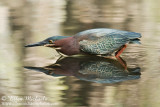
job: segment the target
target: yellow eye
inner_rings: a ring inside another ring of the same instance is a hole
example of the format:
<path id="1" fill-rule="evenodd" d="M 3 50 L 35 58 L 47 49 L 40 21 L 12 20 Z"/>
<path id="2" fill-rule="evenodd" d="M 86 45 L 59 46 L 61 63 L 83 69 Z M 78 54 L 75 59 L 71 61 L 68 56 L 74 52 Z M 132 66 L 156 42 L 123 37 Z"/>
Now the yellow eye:
<path id="1" fill-rule="evenodd" d="M 52 44 L 54 42 L 51 40 L 49 40 L 49 43 Z"/>

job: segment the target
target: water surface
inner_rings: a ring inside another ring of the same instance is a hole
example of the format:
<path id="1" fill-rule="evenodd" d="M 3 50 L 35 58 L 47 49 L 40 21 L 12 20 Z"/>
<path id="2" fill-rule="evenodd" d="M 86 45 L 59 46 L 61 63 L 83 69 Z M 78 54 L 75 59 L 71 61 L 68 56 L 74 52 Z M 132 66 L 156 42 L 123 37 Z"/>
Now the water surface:
<path id="1" fill-rule="evenodd" d="M 79 106 L 88 107 L 86 106 L 95 107 L 155 107 L 159 107 L 160 103 L 160 57 L 160 14 L 159 9 L 160 0 L 130 0 L 126 1 L 122 0 L 84 0 L 44 0 L 46 1 L 38 0 L 30 0 L 26 1 L 16 0 L 14 2 L 7 0 L 0 0 L 0 60 L 0 95 L 1 99 L 0 102 L 11 102 L 15 104 L 15 101 L 11 100 L 8 96 L 16 96 L 19 98 L 24 98 L 25 96 L 40 97 L 44 97 L 48 98 L 45 100 L 41 98 L 40 102 L 48 103 L 58 107 L 74 107 Z M 107 59 L 105 60 L 100 58 L 93 60 L 95 58 L 84 60 L 83 58 L 77 59 L 73 58 L 65 59 L 58 61 L 59 55 L 55 50 L 46 47 L 28 48 L 24 48 L 24 45 L 42 40 L 50 36 L 61 35 L 71 36 L 78 32 L 93 28 L 111 28 L 130 31 L 138 32 L 142 34 L 141 45 L 130 44 L 121 56 L 127 65 L 127 71 L 123 69 L 123 66 L 112 59 Z M 65 70 L 58 69 L 59 64 L 66 69 Z M 26 102 L 23 100 L 19 100 L 16 102 L 21 103 Z M 7 96 L 4 100 L 2 96 Z M 37 105 L 29 105 L 34 107 Z M 38 102 L 36 101 L 28 101 L 31 102 Z M 17 107 L 17 105 L 12 105 L 13 106 Z M 24 68 L 24 66 L 29 68 Z"/>

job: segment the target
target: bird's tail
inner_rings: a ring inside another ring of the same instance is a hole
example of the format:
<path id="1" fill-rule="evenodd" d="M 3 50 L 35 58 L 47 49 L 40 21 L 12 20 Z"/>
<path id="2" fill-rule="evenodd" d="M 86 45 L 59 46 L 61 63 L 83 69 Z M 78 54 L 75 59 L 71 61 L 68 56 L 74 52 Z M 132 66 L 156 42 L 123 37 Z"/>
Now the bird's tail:
<path id="1" fill-rule="evenodd" d="M 141 34 L 140 33 L 132 32 L 128 32 L 127 35 L 129 36 L 127 36 L 130 40 L 135 39 L 141 38 Z"/>
<path id="2" fill-rule="evenodd" d="M 127 36 L 130 41 L 129 43 L 132 44 L 141 44 L 140 41 L 139 37 L 140 38 L 141 38 L 141 34 L 140 33 L 132 32 L 128 32 L 127 35 L 129 36 Z"/>
<path id="3" fill-rule="evenodd" d="M 140 69 L 141 71 L 140 67 L 135 67 L 137 68 L 128 68 L 129 74 L 132 75 L 141 75 Z"/>
<path id="4" fill-rule="evenodd" d="M 140 39 L 131 39 L 129 43 L 130 44 L 141 44 Z"/>

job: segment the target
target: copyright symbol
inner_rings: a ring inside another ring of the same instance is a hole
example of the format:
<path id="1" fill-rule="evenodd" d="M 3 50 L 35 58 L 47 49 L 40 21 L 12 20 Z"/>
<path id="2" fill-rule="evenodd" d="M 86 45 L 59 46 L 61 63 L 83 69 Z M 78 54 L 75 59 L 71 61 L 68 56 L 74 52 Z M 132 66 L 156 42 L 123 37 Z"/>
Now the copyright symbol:
<path id="1" fill-rule="evenodd" d="M 2 96 L 1 98 L 4 102 L 7 98 L 6 96 Z"/>

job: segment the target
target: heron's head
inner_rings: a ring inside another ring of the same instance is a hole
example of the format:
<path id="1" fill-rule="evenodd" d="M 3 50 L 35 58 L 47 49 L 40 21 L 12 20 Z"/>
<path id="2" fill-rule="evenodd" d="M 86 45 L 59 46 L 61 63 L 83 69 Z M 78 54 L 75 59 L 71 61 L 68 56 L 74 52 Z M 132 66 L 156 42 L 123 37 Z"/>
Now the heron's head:
<path id="1" fill-rule="evenodd" d="M 42 46 L 48 46 L 46 47 L 54 46 L 54 42 L 57 40 L 64 39 L 62 38 L 66 38 L 69 36 L 54 36 L 50 37 L 42 41 L 31 44 L 27 45 L 25 45 L 25 47 L 29 47 Z"/>

